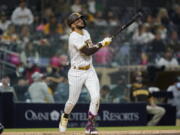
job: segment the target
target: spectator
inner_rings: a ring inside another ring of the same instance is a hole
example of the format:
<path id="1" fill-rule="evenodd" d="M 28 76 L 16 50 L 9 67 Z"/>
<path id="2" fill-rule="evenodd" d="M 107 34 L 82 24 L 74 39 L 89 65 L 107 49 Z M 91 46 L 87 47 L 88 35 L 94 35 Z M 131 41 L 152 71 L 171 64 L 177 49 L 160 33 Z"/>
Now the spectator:
<path id="1" fill-rule="evenodd" d="M 130 54 L 130 48 L 131 50 L 130 45 L 127 41 L 126 43 L 122 44 L 121 46 L 116 49 L 114 50 L 116 50 L 115 57 L 114 59 L 117 64 L 120 65 L 129 65 L 129 61 L 127 61 L 127 58 L 130 58 L 130 55 L 133 55 L 134 52 L 135 54 L 135 51 L 131 51 L 133 52 Z M 136 60 L 133 61 L 136 62 Z M 135 58 L 137 58 L 136 56 Z"/>
<path id="2" fill-rule="evenodd" d="M 20 51 L 24 50 L 26 46 L 30 41 L 32 35 L 31 34 L 29 26 L 25 25 L 23 26 L 22 26 L 19 34 L 20 36 L 19 35 L 20 41 L 20 43 L 18 47 Z"/>
<path id="3" fill-rule="evenodd" d="M 100 92 L 101 96 L 100 102 L 103 103 L 111 103 L 112 101 L 112 97 L 110 93 L 110 88 L 106 85 L 105 85 L 101 88 Z"/>
<path id="4" fill-rule="evenodd" d="M 150 48 L 148 50 L 150 54 L 151 59 L 150 57 L 150 59 L 154 62 L 154 60 L 160 57 L 165 50 L 166 46 L 164 42 L 161 38 L 161 33 L 160 32 L 156 32 L 155 37 L 155 38 L 150 44 L 148 48 Z"/>
<path id="5" fill-rule="evenodd" d="M 173 96 L 173 98 L 172 99 L 168 99 L 168 103 L 174 106 L 176 106 L 176 118 L 180 119 L 180 77 L 177 77 L 177 81 L 172 85 L 170 85 L 167 89 L 168 92 L 172 92 Z"/>
<path id="6" fill-rule="evenodd" d="M 53 11 L 52 7 L 48 7 L 44 9 L 43 8 L 42 21 L 45 25 L 48 21 L 49 21 L 50 17 L 55 15 Z"/>
<path id="7" fill-rule="evenodd" d="M 9 21 L 5 12 L 1 12 L 0 17 L 0 31 L 1 29 L 4 33 L 6 31 L 8 27 L 11 23 L 10 19 Z"/>
<path id="8" fill-rule="evenodd" d="M 39 53 L 35 47 L 35 46 L 31 41 L 27 43 L 24 49 L 20 54 L 20 58 L 22 62 L 26 67 L 27 65 L 27 63 L 29 59 L 34 59 L 32 60 L 36 63 L 39 63 Z"/>
<path id="9" fill-rule="evenodd" d="M 157 16 L 156 20 L 158 24 L 161 24 L 165 26 L 166 27 L 168 27 L 170 24 L 170 20 L 167 9 L 163 8 L 160 8 L 158 13 Z"/>
<path id="10" fill-rule="evenodd" d="M 9 76 L 11 80 L 11 85 L 14 86 L 17 84 L 19 79 L 25 76 L 26 69 L 24 65 L 21 63 L 20 63 L 17 65 L 16 66 L 15 72 L 9 74 Z"/>
<path id="11" fill-rule="evenodd" d="M 17 96 L 13 87 L 12 88 L 10 84 L 10 80 L 9 76 L 6 75 L 2 77 L 1 81 L 2 85 L 0 87 L 0 92 L 12 92 L 13 93 L 13 97 L 14 101 L 17 101 Z"/>
<path id="12" fill-rule="evenodd" d="M 168 40 L 168 44 L 169 44 L 172 49 L 173 47 L 173 50 L 180 50 L 180 38 L 179 40 L 177 31 L 174 30 L 174 32 L 173 30 L 170 34 L 170 38 Z"/>
<path id="13" fill-rule="evenodd" d="M 2 42 L 6 44 L 10 44 L 11 46 L 11 48 L 10 49 L 15 51 L 17 49 L 12 47 L 17 47 L 13 45 L 16 44 L 18 42 L 19 38 L 19 37 L 16 31 L 16 27 L 12 24 L 10 24 L 7 29 L 6 32 L 5 30 L 2 36 Z"/>
<path id="14" fill-rule="evenodd" d="M 144 24 L 150 27 L 150 31 L 155 24 L 153 23 L 155 23 L 155 19 L 154 19 L 153 15 L 149 14 L 147 16 Z"/>
<path id="15" fill-rule="evenodd" d="M 144 52 L 141 53 L 140 65 L 147 65 L 149 62 L 148 55 Z"/>
<path id="16" fill-rule="evenodd" d="M 95 17 L 94 24 L 98 26 L 107 26 L 108 24 L 106 20 L 104 19 L 103 14 L 101 11 L 97 11 Z"/>
<path id="17" fill-rule="evenodd" d="M 166 27 L 162 25 L 158 25 L 154 27 L 154 28 L 156 32 L 154 33 L 159 33 L 160 35 L 161 40 L 165 41 L 166 39 L 167 41 L 167 32 L 168 32 Z"/>
<path id="18" fill-rule="evenodd" d="M 134 43 L 137 44 L 141 44 L 139 45 L 143 44 L 146 44 L 150 42 L 154 39 L 154 35 L 149 31 L 149 26 L 145 25 L 140 25 L 137 31 L 136 30 L 132 38 Z"/>
<path id="19" fill-rule="evenodd" d="M 107 15 L 109 25 L 113 27 L 120 25 L 119 24 L 118 18 L 116 17 L 112 11 L 109 11 Z"/>
<path id="20" fill-rule="evenodd" d="M 60 74 L 60 69 L 61 68 L 57 67 L 48 66 L 46 70 L 47 70 L 46 79 L 49 89 L 50 87 L 53 93 L 57 90 L 57 88 L 58 84 L 62 83 L 64 81 L 64 77 Z"/>
<path id="21" fill-rule="evenodd" d="M 65 66 L 69 65 L 69 62 L 67 54 L 62 54 L 59 56 L 60 64 L 61 66 Z"/>
<path id="22" fill-rule="evenodd" d="M 148 121 L 147 125 L 149 126 L 153 126 L 158 124 L 158 123 L 164 115 L 166 111 L 165 110 L 164 108 L 159 106 L 155 104 L 154 99 L 154 98 L 151 93 L 150 93 L 148 89 L 142 82 L 142 76 L 141 74 L 137 74 L 135 81 L 132 83 L 131 96 L 131 101 L 138 103 L 146 103 L 147 105 L 146 104 L 146 109 L 148 114 L 152 114 L 154 116 Z"/>
<path id="23" fill-rule="evenodd" d="M 179 24 L 180 20 L 180 5 L 176 5 L 174 9 L 174 11 L 172 15 L 172 19 L 173 23 L 174 24 L 176 29 L 177 29 L 178 35 L 180 38 L 180 22 Z"/>
<path id="24" fill-rule="evenodd" d="M 36 72 L 32 74 L 32 78 L 34 82 L 30 85 L 29 89 L 28 89 L 31 100 L 31 102 L 36 103 L 54 103 L 54 100 L 52 94 L 49 90 L 47 84 L 42 80 L 43 74 L 39 73 L 40 72 Z"/>
<path id="25" fill-rule="evenodd" d="M 71 7 L 71 11 L 74 12 L 81 12 L 82 11 L 82 7 L 81 2 L 80 0 L 75 0 Z"/>
<path id="26" fill-rule="evenodd" d="M 33 22 L 33 18 L 34 18 L 32 13 L 30 9 L 26 7 L 26 3 L 25 0 L 21 0 L 18 7 L 14 10 L 11 17 L 13 24 L 14 24 L 18 26 L 25 25 L 31 25 Z"/>
<path id="27" fill-rule="evenodd" d="M 44 33 L 47 34 L 53 35 L 54 34 L 59 34 L 63 33 L 63 29 L 61 24 L 59 23 L 58 22 L 56 17 L 54 16 L 50 16 L 50 18 L 47 24 L 45 24 L 44 29 Z"/>
<path id="28" fill-rule="evenodd" d="M 169 49 L 168 48 L 164 54 L 164 56 L 160 58 L 160 59 L 156 61 L 156 64 L 159 66 L 165 66 L 167 68 L 173 67 L 171 68 L 178 66 L 179 65 L 177 60 L 173 55 L 173 50 Z"/>
<path id="29" fill-rule="evenodd" d="M 88 11 L 93 14 L 97 13 L 96 12 L 96 1 L 94 0 L 88 0 L 88 4 L 87 2 L 88 6 Z"/>
<path id="30" fill-rule="evenodd" d="M 124 75 L 122 75 L 117 81 L 117 83 L 115 87 L 113 89 L 112 87 L 111 94 L 113 99 L 113 103 L 117 103 L 128 102 L 129 100 L 129 94 L 128 96 L 129 92 L 128 89 L 127 89 L 125 80 L 126 80 Z"/>
<path id="31" fill-rule="evenodd" d="M 17 101 L 20 102 L 26 102 L 29 98 L 28 89 L 29 85 L 28 84 L 28 80 L 22 77 L 18 79 L 17 83 L 14 87 L 15 91 L 17 95 Z"/>
<path id="32" fill-rule="evenodd" d="M 139 23 L 137 21 L 133 23 L 128 27 L 127 26 L 127 31 L 125 32 L 129 35 L 131 35 L 135 32 L 133 31 L 137 31 L 139 26 Z"/>

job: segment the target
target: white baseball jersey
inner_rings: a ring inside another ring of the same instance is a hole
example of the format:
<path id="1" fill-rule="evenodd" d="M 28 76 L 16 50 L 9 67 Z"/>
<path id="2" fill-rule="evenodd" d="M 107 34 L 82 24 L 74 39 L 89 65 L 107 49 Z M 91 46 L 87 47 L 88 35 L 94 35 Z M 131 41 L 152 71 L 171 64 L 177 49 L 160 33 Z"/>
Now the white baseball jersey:
<path id="1" fill-rule="evenodd" d="M 80 34 L 76 32 L 72 32 L 70 35 L 69 40 L 69 53 L 71 61 L 71 65 L 72 67 L 74 66 L 81 67 L 89 65 L 89 64 L 92 65 L 92 56 L 87 56 L 79 51 L 83 46 L 87 45 L 91 46 L 92 45 L 92 41 L 91 40 L 90 35 L 87 30 L 83 30 L 83 35 L 80 35 Z"/>

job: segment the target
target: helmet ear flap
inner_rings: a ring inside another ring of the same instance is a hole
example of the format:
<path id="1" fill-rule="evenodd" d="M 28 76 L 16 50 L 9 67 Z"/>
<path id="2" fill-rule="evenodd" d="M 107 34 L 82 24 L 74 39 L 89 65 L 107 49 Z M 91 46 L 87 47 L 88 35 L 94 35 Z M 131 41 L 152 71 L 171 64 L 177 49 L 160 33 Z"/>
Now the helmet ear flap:
<path id="1" fill-rule="evenodd" d="M 82 16 L 81 19 L 82 19 L 84 24 L 84 28 L 85 28 L 87 23 L 86 22 L 87 18 L 86 20 L 87 17 Z"/>

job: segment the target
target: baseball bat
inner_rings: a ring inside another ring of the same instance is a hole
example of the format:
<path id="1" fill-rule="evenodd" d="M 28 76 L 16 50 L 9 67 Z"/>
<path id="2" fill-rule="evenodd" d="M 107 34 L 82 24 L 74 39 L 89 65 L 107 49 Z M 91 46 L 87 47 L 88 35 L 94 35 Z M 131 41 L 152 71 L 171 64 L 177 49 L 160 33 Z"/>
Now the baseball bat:
<path id="1" fill-rule="evenodd" d="M 136 13 L 128 22 L 128 23 L 121 26 L 120 29 L 118 29 L 113 35 L 112 33 L 112 37 L 111 35 L 112 39 L 113 39 L 120 33 L 129 26 L 137 20 L 138 18 L 143 16 L 142 11 L 141 13 L 140 11 Z"/>

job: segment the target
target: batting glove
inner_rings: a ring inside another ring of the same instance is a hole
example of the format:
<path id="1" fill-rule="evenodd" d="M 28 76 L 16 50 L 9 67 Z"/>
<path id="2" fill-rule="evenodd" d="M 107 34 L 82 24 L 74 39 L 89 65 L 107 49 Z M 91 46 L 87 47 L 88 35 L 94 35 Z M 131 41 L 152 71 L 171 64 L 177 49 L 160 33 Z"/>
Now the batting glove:
<path id="1" fill-rule="evenodd" d="M 103 39 L 100 43 L 101 43 L 103 47 L 107 46 L 112 42 L 112 38 L 111 37 L 107 37 Z"/>

